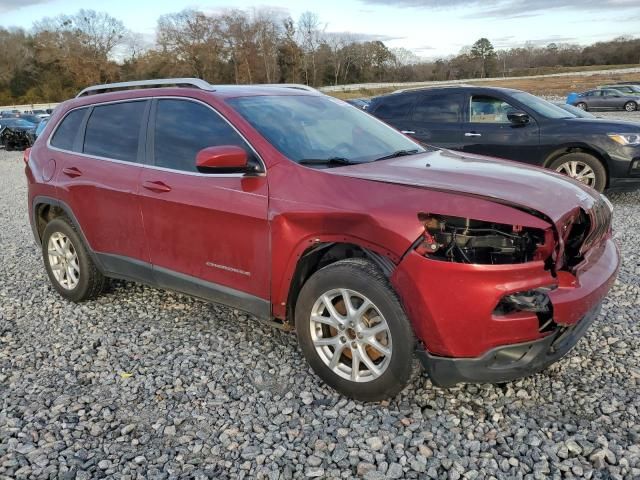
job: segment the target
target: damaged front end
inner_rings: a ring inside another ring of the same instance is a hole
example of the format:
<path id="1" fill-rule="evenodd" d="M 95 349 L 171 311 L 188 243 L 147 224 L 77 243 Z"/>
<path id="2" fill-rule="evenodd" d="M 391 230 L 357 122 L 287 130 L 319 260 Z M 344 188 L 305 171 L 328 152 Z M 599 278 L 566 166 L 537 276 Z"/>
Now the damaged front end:
<path id="1" fill-rule="evenodd" d="M 605 198 L 589 206 L 579 207 L 554 221 L 529 210 L 532 219 L 518 218 L 519 224 L 477 219 L 440 213 L 422 212 L 417 216 L 424 230 L 392 277 L 392 283 L 407 306 L 418 336 L 431 355 L 447 357 L 477 357 L 495 347 L 533 341 L 557 335 L 578 323 L 586 313 L 597 306 L 612 284 L 619 264 L 619 255 L 610 234 L 611 212 Z"/>
<path id="2" fill-rule="evenodd" d="M 7 151 L 16 150 L 24 150 L 33 145 L 33 139 L 28 130 L 9 127 L 5 127 L 0 130 L 0 143 Z"/>
<path id="3" fill-rule="evenodd" d="M 524 263 L 535 260 L 544 260 L 549 257 L 553 249 L 553 235 L 551 229 L 546 232 L 541 229 L 483 221 L 466 218 L 425 213 L 421 213 L 417 216 L 424 227 L 424 234 L 416 249 L 418 253 L 432 259 L 461 263 L 488 265 Z"/>

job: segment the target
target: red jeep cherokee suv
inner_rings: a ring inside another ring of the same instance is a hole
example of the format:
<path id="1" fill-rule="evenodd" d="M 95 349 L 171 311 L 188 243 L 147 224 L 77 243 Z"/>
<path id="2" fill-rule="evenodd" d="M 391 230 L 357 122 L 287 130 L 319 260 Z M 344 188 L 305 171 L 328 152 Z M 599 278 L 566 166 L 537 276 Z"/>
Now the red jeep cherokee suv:
<path id="1" fill-rule="evenodd" d="M 108 277 L 132 280 L 232 306 L 287 329 L 294 329 L 308 363 L 326 383 L 346 395 L 366 401 L 391 397 L 407 385 L 416 353 L 435 385 L 449 386 L 459 382 L 503 382 L 539 371 L 566 354 L 590 326 L 615 278 L 620 254 L 611 236 L 612 205 L 599 193 L 563 176 L 534 167 L 423 146 L 355 107 L 302 86 L 213 86 L 194 78 L 92 86 L 56 108 L 51 120 L 26 157 L 31 225 L 52 284 L 63 297 L 79 302 L 99 295 Z"/>

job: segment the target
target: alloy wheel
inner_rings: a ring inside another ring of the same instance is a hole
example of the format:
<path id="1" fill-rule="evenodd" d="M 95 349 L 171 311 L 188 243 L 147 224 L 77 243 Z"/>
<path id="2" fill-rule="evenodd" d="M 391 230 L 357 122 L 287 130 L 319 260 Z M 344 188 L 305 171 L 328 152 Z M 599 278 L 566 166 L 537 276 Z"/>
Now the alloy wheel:
<path id="1" fill-rule="evenodd" d="M 636 104 L 632 102 L 627 102 L 624 107 L 627 112 L 632 112 L 636 110 Z"/>
<path id="2" fill-rule="evenodd" d="M 590 166 L 583 162 L 577 161 L 569 161 L 562 164 L 556 168 L 556 171 L 575 179 L 591 187 L 594 187 L 596 180 L 596 175 L 594 171 Z"/>
<path id="3" fill-rule="evenodd" d="M 318 355 L 322 360 L 336 375 L 354 382 L 368 382 L 379 378 L 386 370 L 390 362 L 392 354 L 392 341 L 389 327 L 383 315 L 370 299 L 358 292 L 346 289 L 335 289 L 325 293 L 317 299 L 312 309 L 310 319 L 310 327 L 312 341 Z"/>
<path id="4" fill-rule="evenodd" d="M 49 265 L 56 281 L 64 288 L 68 290 L 72 290 L 78 285 L 80 278 L 80 269 L 78 255 L 76 250 L 71 241 L 67 236 L 60 232 L 55 232 L 50 237 L 48 243 L 48 255 Z"/>

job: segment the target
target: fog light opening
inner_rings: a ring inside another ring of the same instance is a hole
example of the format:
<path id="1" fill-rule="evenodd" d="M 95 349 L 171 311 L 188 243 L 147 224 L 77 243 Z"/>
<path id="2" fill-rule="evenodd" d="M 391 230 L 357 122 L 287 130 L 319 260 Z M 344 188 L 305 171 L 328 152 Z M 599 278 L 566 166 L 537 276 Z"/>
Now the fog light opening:
<path id="1" fill-rule="evenodd" d="M 538 289 L 513 293 L 503 297 L 494 310 L 494 314 L 502 316 L 517 312 L 530 312 L 535 313 L 538 318 L 540 333 L 554 331 L 557 325 L 553 320 L 553 305 L 547 293 L 553 288 L 540 288 Z"/>

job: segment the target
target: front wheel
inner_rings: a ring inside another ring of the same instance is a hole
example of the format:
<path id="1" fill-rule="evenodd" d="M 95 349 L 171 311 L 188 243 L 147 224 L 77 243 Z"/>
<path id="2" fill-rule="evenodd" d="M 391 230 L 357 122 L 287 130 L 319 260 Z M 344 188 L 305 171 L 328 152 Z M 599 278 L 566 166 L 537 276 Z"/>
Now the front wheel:
<path id="1" fill-rule="evenodd" d="M 415 342 L 412 329 L 396 295 L 383 274 L 370 262 L 360 259 L 348 259 L 330 265 L 313 274 L 303 287 L 299 295 L 295 311 L 295 321 L 298 340 L 304 355 L 312 369 L 330 386 L 339 392 L 355 399 L 365 401 L 376 401 L 392 397 L 401 391 L 409 381 L 413 370 Z"/>
<path id="2" fill-rule="evenodd" d="M 607 181 L 607 173 L 602 163 L 596 158 L 590 154 L 579 152 L 574 152 L 563 155 L 550 164 L 549 168 L 563 174 L 575 179 L 591 187 L 600 192 L 604 191 Z"/>
<path id="3" fill-rule="evenodd" d="M 587 104 L 583 102 L 580 102 L 576 104 L 576 107 L 581 109 L 582 110 L 587 111 L 588 109 L 588 108 Z"/>
<path id="4" fill-rule="evenodd" d="M 628 101 L 624 106 L 624 110 L 628 112 L 632 112 L 636 110 L 637 110 L 638 107 L 636 103 L 632 101 Z"/>

